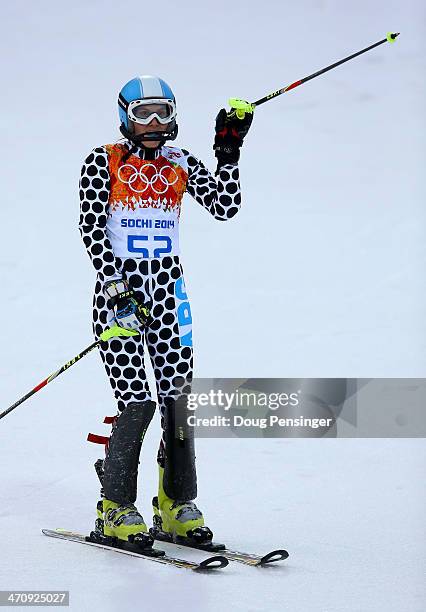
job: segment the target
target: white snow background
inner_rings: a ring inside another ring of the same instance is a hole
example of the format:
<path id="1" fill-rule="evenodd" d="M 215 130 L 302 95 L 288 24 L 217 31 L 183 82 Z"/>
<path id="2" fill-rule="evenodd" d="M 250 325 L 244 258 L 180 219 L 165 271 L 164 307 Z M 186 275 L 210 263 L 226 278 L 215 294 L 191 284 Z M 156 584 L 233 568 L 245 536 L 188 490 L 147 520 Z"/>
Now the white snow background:
<path id="1" fill-rule="evenodd" d="M 2 291 L 1 411 L 91 342 L 91 295 L 95 275 L 78 232 L 78 178 L 82 160 L 93 147 L 119 138 L 116 99 L 120 87 L 136 74 L 158 74 L 171 83 L 177 98 L 180 133 L 176 144 L 188 148 L 214 169 L 212 146 L 214 117 L 231 95 L 254 100 L 383 38 L 389 29 L 402 32 L 395 45 L 386 44 L 257 109 L 241 158 L 243 205 L 238 217 L 225 225 L 214 221 L 189 195 L 184 202 L 181 229 L 182 258 L 193 312 L 196 375 L 210 377 L 422 377 L 425 372 L 425 73 L 426 7 L 421 0 L 344 0 L 173 2 L 15 0 L 1 3 L 1 149 L 2 217 L 0 270 Z M 201 575 L 41 536 L 41 527 L 89 530 L 95 517 L 98 485 L 92 465 L 102 450 L 85 442 L 87 432 L 109 433 L 102 416 L 115 413 L 114 401 L 99 357 L 93 353 L 0 422 L 1 502 L 0 589 L 70 589 L 72 610 L 147 610 L 337 612 L 418 612 L 425 609 L 425 448 L 422 440 L 202 440 L 198 441 L 199 504 L 217 537 L 233 547 L 258 553 L 285 546 L 292 556 L 281 567 L 257 569 L 232 563 L 218 575 Z M 158 417 L 149 430 L 142 453 L 139 507 L 147 520 L 151 518 L 150 500 L 156 489 L 155 457 L 159 436 Z M 182 556 L 200 560 L 204 553 L 178 550 Z"/>

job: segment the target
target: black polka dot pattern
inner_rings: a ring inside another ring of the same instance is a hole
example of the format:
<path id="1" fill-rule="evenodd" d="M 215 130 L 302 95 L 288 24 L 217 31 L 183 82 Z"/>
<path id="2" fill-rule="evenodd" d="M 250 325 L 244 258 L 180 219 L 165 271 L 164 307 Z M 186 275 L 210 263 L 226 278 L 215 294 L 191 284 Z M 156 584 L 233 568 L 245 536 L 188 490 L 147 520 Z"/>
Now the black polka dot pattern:
<path id="1" fill-rule="evenodd" d="M 82 167 L 79 186 L 80 202 L 80 212 L 79 229 L 85 246 L 100 279 L 105 282 L 107 279 L 121 277 L 113 251 L 105 230 L 107 221 L 110 180 L 108 169 L 108 156 L 103 146 L 94 149 L 87 157 Z"/>
<path id="2" fill-rule="evenodd" d="M 159 259 L 125 259 L 117 258 L 117 263 L 132 288 L 138 287 L 144 301 L 152 304 L 151 309 L 153 321 L 140 337 L 124 338 L 115 338 L 107 343 L 102 343 L 100 351 L 119 409 L 123 410 L 127 403 L 135 401 L 143 401 L 151 396 L 146 378 L 144 364 L 145 351 L 147 350 L 153 364 L 160 410 L 164 408 L 166 398 L 180 393 L 187 382 L 192 380 L 193 364 L 193 348 L 184 344 L 178 321 L 178 308 L 174 288 L 176 281 L 183 279 L 183 272 L 178 256 L 170 257 Z M 97 281 L 93 301 L 93 328 L 96 338 L 111 325 L 113 313 L 109 308 L 103 295 L 103 282 Z M 159 280 L 168 287 L 173 287 L 172 293 L 166 292 Z M 191 331 L 191 325 L 186 325 L 184 331 L 186 337 Z"/>
<path id="3" fill-rule="evenodd" d="M 116 257 L 106 231 L 109 210 L 110 178 L 108 154 L 105 147 L 94 148 L 82 166 L 79 189 L 80 199 L 80 233 L 97 274 L 93 303 L 93 330 L 96 338 L 115 322 L 103 292 L 104 281 L 114 278 L 125 278 L 131 287 L 139 292 L 145 301 L 151 304 L 152 321 L 140 336 L 128 338 L 117 338 L 100 344 L 100 353 L 120 412 L 129 402 L 144 401 L 151 398 L 146 376 L 144 359 L 148 356 L 151 361 L 155 376 L 158 400 L 163 426 L 165 401 L 187 390 L 193 375 L 193 357 L 191 324 L 189 303 L 185 302 L 183 311 L 178 309 L 182 304 L 182 288 L 183 272 L 178 256 L 165 255 L 161 258 L 149 259 Z M 199 160 L 183 149 L 180 154 L 184 156 L 182 167 L 186 167 L 188 175 L 186 190 L 217 220 L 228 220 L 235 216 L 241 205 L 241 198 L 238 165 L 223 165 L 215 178 Z M 164 439 L 160 444 L 158 460 L 161 464 L 164 460 Z M 180 326 L 178 310 L 185 321 L 184 327 Z M 134 153 L 143 157 L 145 153 L 140 149 Z"/>
<path id="4" fill-rule="evenodd" d="M 241 205 L 241 198 L 238 166 L 228 164 L 219 168 L 219 173 L 217 177 L 213 177 L 200 160 L 197 159 L 187 151 L 183 150 L 183 153 L 187 156 L 188 174 L 187 190 L 190 195 L 218 220 L 228 220 L 235 216 L 239 210 Z"/>

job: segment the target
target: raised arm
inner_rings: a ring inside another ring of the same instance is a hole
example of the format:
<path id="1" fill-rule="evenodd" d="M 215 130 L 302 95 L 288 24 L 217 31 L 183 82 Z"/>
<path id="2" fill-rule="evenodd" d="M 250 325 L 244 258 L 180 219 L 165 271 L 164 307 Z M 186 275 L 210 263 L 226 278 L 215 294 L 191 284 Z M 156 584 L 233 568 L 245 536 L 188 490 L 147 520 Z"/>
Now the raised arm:
<path id="1" fill-rule="evenodd" d="M 239 177 L 239 170 L 237 164 L 227 164 L 221 167 L 215 178 L 207 169 L 201 161 L 185 151 L 188 156 L 187 160 L 188 164 L 188 175 L 187 192 L 213 216 L 219 220 L 228 220 L 235 216 L 241 205 L 241 197 Z"/>
<path id="2" fill-rule="evenodd" d="M 235 216 L 241 205 L 241 195 L 238 163 L 240 155 L 240 148 L 253 120 L 253 112 L 248 113 L 240 120 L 234 113 L 227 114 L 226 109 L 221 109 L 216 119 L 214 148 L 217 161 L 217 168 L 214 178 L 202 162 L 186 151 L 188 166 L 188 176 L 187 191 L 218 220 L 228 220 Z"/>

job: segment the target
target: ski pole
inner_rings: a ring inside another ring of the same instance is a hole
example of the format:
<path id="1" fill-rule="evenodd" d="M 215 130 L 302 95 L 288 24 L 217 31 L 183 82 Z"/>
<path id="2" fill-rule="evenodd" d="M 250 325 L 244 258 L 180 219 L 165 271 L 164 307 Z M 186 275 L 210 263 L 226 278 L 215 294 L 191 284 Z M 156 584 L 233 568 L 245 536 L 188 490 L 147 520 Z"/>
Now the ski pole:
<path id="1" fill-rule="evenodd" d="M 115 325 L 101 333 L 99 340 L 91 344 L 77 355 L 48 377 L 8 408 L 4 412 L 0 413 L 0 420 L 17 407 L 57 377 L 98 346 L 103 342 L 107 341 L 112 338 L 122 336 L 127 337 L 140 334 L 138 332 L 123 328 L 117 325 Z"/>
<path id="2" fill-rule="evenodd" d="M 318 71 L 276 91 L 267 95 L 252 103 L 236 98 L 231 98 L 229 101 L 231 108 L 234 109 L 237 117 L 243 119 L 246 112 L 253 112 L 254 108 L 305 83 L 346 62 L 378 46 L 387 42 L 394 43 L 397 37 L 401 33 L 387 33 L 387 37 L 351 55 L 328 66 Z M 234 111 L 230 111 L 232 116 Z"/>

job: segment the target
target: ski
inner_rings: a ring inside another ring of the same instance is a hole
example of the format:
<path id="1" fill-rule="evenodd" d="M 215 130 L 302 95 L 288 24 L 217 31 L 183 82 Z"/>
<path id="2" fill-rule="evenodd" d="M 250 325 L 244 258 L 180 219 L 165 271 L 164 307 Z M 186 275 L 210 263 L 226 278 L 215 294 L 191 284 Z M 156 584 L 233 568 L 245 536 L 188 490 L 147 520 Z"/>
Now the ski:
<path id="1" fill-rule="evenodd" d="M 195 571 L 209 571 L 226 567 L 229 563 L 228 559 L 220 555 L 216 555 L 208 558 L 199 563 L 173 557 L 168 555 L 163 551 L 153 548 L 143 552 L 136 551 L 91 541 L 88 536 L 62 529 L 42 529 L 43 534 L 50 537 L 76 542 L 99 548 L 106 549 L 130 556 L 144 558 L 156 562 L 181 568 L 189 569 Z"/>
<path id="2" fill-rule="evenodd" d="M 290 553 L 283 549 L 274 550 L 264 555 L 252 554 L 229 549 L 223 544 L 213 542 L 199 543 L 192 541 L 186 541 L 178 536 L 173 539 L 171 535 L 151 527 L 150 532 L 154 539 L 176 545 L 212 553 L 218 553 L 227 559 L 252 566 L 263 567 L 273 563 L 287 559 Z"/>

